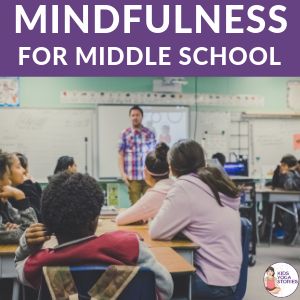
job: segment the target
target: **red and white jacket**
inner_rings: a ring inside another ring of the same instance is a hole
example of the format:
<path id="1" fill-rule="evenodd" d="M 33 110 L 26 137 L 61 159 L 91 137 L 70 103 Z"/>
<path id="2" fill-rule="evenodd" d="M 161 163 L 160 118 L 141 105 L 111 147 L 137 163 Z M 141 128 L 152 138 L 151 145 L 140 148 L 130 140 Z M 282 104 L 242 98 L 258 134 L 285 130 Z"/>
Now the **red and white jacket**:
<path id="1" fill-rule="evenodd" d="M 89 265 L 96 264 L 133 265 L 137 265 L 151 269 L 155 273 L 156 285 L 161 299 L 170 299 L 173 292 L 173 282 L 169 273 L 162 265 L 157 262 L 152 254 L 146 246 L 140 241 L 135 233 L 122 231 L 113 231 L 115 232 L 105 233 L 98 237 L 92 236 L 77 240 L 57 246 L 57 247 L 38 250 L 29 249 L 26 243 L 25 233 L 20 240 L 20 245 L 17 250 L 15 259 L 17 271 L 21 282 L 34 288 L 39 288 L 42 274 L 42 266 L 48 266 Z"/>

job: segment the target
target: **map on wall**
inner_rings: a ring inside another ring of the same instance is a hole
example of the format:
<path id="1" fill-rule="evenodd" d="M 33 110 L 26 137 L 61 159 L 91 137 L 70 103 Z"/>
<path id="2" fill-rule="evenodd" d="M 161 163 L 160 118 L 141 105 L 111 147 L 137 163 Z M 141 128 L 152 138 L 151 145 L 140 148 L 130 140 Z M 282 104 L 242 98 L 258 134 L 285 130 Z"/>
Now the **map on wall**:
<path id="1" fill-rule="evenodd" d="M 0 106 L 6 106 L 11 107 L 20 105 L 19 98 L 19 80 L 17 77 L 13 78 L 4 77 L 0 77 Z"/>

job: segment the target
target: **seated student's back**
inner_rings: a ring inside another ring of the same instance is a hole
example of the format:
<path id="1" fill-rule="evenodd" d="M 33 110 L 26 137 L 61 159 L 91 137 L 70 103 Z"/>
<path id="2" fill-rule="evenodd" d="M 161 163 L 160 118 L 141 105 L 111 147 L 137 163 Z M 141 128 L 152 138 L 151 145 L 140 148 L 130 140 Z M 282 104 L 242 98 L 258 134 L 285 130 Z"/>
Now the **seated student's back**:
<path id="1" fill-rule="evenodd" d="M 169 152 L 169 161 L 172 173 L 178 178 L 168 194 L 160 210 L 150 225 L 150 234 L 153 239 L 170 240 L 180 232 L 201 247 L 195 251 L 195 263 L 197 275 L 193 282 L 193 293 L 195 297 L 218 297 L 232 295 L 234 286 L 238 283 L 242 259 L 240 218 L 238 209 L 239 205 L 239 191 L 231 180 L 215 168 L 205 168 L 205 162 L 203 149 L 197 142 L 190 140 L 176 142 Z M 207 294 L 205 290 L 209 290 L 211 285 L 216 291 Z"/>
<path id="2" fill-rule="evenodd" d="M 156 145 L 155 150 L 149 152 L 146 157 L 145 164 L 144 174 L 144 178 L 147 184 L 150 188 L 146 192 L 133 206 L 126 210 L 120 213 L 116 219 L 117 225 L 123 225 L 139 221 L 145 222 L 152 218 L 156 215 L 160 208 L 165 198 L 167 193 L 170 189 L 174 181 L 169 178 L 169 166 L 167 160 L 167 155 L 169 148 L 165 143 L 160 143 Z"/>
<path id="3" fill-rule="evenodd" d="M 103 194 L 95 179 L 89 176 L 78 173 L 63 172 L 53 176 L 42 196 L 42 216 L 44 223 L 32 225 L 27 231 L 27 235 L 22 236 L 19 247 L 16 253 L 16 266 L 21 282 L 39 288 L 43 266 L 54 265 L 58 266 L 79 265 L 109 264 L 118 265 L 136 265 L 149 267 L 154 273 L 158 291 L 162 299 L 168 299 L 172 296 L 173 286 L 171 277 L 165 268 L 158 263 L 145 245 L 140 241 L 135 233 L 116 231 L 103 234 L 98 237 L 94 235 L 98 224 L 98 219 L 103 203 Z M 48 239 L 45 231 L 53 233 L 56 237 L 59 245 L 53 249 L 52 248 L 37 250 L 38 246 L 42 247 L 42 242 Z M 28 257 L 28 250 L 32 250 L 31 245 L 35 245 L 32 255 Z"/>

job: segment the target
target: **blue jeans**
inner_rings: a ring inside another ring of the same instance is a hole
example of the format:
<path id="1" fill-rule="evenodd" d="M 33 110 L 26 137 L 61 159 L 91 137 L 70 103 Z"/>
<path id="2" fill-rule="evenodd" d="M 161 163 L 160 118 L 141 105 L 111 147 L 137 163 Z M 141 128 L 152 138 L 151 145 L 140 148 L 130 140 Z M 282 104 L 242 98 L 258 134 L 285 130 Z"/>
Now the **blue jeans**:
<path id="1" fill-rule="evenodd" d="M 237 286 L 231 287 L 215 286 L 206 284 L 197 274 L 194 274 L 192 278 L 192 298 L 195 299 L 221 299 L 224 297 L 232 296 Z"/>

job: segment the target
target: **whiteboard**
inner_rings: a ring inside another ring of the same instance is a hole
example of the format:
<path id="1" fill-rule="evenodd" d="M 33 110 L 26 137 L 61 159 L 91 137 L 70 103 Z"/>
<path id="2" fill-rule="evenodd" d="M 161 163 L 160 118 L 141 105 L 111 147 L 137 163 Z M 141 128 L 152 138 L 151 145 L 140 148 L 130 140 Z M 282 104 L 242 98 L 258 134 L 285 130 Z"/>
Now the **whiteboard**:
<path id="1" fill-rule="evenodd" d="M 227 158 L 229 154 L 230 140 L 231 114 L 228 112 L 197 112 L 197 118 L 196 139 L 203 147 L 205 151 L 206 158 L 210 158 L 214 153 L 219 152 L 223 153 Z"/>
<path id="2" fill-rule="evenodd" d="M 252 148 L 252 163 L 255 162 L 255 158 L 259 157 L 262 165 L 267 173 L 273 170 L 279 163 L 282 157 L 286 154 L 294 154 L 299 161 L 300 157 L 300 119 L 258 119 L 254 120 L 251 120 L 252 134 Z"/>
<path id="3" fill-rule="evenodd" d="M 118 166 L 118 143 L 122 130 L 131 126 L 129 115 L 129 110 L 131 106 L 126 105 L 122 106 L 114 105 L 99 105 L 97 110 L 98 112 L 97 124 L 98 132 L 98 151 L 99 155 L 98 174 L 100 178 L 116 178 L 120 177 Z M 143 125 L 155 132 L 157 141 L 164 136 L 161 135 L 163 125 L 164 126 L 169 126 L 170 144 L 171 145 L 178 140 L 189 137 L 189 108 L 185 106 L 141 106 L 144 112 Z"/>
<path id="4" fill-rule="evenodd" d="M 41 182 L 48 182 L 47 177 L 53 173 L 58 157 L 65 155 L 73 156 L 80 172 L 84 172 L 86 159 L 85 148 L 85 138 L 88 138 L 87 147 L 87 164 L 89 173 L 93 174 L 92 154 L 93 152 L 92 140 L 94 111 L 86 109 L 38 109 L 2 108 L 0 111 L 0 147 L 3 151 L 12 152 L 20 152 L 28 156 L 30 172 L 35 179 Z"/>

